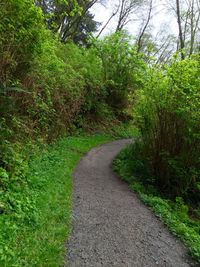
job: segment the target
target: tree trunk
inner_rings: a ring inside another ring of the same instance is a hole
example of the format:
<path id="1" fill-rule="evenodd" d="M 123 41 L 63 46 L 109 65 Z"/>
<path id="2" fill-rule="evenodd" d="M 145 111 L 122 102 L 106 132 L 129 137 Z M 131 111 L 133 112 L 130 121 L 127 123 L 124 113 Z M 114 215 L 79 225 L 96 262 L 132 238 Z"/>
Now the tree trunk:
<path id="1" fill-rule="evenodd" d="M 176 0 L 176 7 L 177 19 L 179 31 L 179 40 L 180 42 L 181 56 L 182 61 L 185 57 L 184 48 L 185 48 L 185 44 L 182 30 L 181 19 L 180 8 L 180 4 L 179 0 Z"/>

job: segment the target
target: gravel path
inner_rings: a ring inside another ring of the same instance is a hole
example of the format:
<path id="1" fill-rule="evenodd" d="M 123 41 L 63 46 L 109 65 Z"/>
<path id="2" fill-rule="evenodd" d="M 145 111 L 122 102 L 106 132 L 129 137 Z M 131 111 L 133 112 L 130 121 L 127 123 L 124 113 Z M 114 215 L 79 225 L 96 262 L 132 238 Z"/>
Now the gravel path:
<path id="1" fill-rule="evenodd" d="M 73 267 L 108 267 L 112 266 L 123 267 L 132 267 L 136 266 L 141 267 L 173 267 L 185 267 L 192 266 L 187 256 L 187 250 L 179 241 L 175 239 L 149 209 L 137 198 L 136 194 L 129 189 L 127 184 L 121 181 L 113 172 L 111 168 L 111 164 L 114 158 L 124 146 L 131 142 L 130 140 L 120 140 L 96 148 L 90 151 L 81 161 L 77 167 L 74 176 L 74 227 L 72 235 L 68 245 L 68 266 Z"/>

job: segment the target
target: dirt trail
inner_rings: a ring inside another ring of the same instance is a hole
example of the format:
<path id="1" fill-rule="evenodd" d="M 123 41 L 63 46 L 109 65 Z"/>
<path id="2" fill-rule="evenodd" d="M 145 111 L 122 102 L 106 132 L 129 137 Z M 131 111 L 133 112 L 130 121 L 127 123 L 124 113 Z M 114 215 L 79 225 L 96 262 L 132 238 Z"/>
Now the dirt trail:
<path id="1" fill-rule="evenodd" d="M 124 146 L 131 142 L 130 140 L 120 140 L 101 146 L 90 151 L 81 161 L 77 167 L 74 176 L 74 227 L 72 235 L 68 245 L 68 266 L 73 267 L 108 267 L 112 266 L 123 267 L 158 267 L 185 267 L 192 266 L 192 264 L 187 256 L 187 251 L 180 241 L 173 237 L 160 221 L 154 215 L 138 198 L 135 193 L 130 190 L 127 184 L 121 181 L 112 171 L 111 165 L 114 158 Z"/>

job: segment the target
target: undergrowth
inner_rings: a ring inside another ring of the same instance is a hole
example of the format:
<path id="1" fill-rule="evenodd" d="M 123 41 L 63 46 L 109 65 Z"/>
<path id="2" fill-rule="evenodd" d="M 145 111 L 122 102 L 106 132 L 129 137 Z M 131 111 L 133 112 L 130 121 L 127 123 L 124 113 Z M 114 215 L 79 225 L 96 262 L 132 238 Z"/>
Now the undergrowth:
<path id="1" fill-rule="evenodd" d="M 65 248 L 65 243 L 70 234 L 72 214 L 72 175 L 74 168 L 82 155 L 93 147 L 113 139 L 107 135 L 100 135 L 86 136 L 82 135 L 78 137 L 66 137 L 59 140 L 43 149 L 38 149 L 37 153 L 33 153 L 24 170 L 23 177 L 24 175 L 23 184 L 14 181 L 7 187 L 5 203 L 10 206 L 0 217 L 0 266 L 4 267 L 39 266 L 49 266 L 47 267 L 61 266 L 64 260 Z M 7 174 L 4 172 L 5 180 Z"/>
<path id="2" fill-rule="evenodd" d="M 173 200 L 167 198 L 158 191 L 148 180 L 148 176 L 151 173 L 148 173 L 148 168 L 141 159 L 137 144 L 133 144 L 123 150 L 118 156 L 114 162 L 113 168 L 130 186 L 130 188 L 137 192 L 142 200 L 153 209 L 153 210 L 162 220 L 166 224 L 173 234 L 181 238 L 181 239 L 187 246 L 192 256 L 196 261 L 200 263 L 200 224 L 199 209 L 194 210 L 189 206 L 185 203 L 181 197 L 177 197 Z M 191 209 L 193 212 L 193 216 L 191 216 Z M 152 182 L 152 177 L 149 178 Z"/>

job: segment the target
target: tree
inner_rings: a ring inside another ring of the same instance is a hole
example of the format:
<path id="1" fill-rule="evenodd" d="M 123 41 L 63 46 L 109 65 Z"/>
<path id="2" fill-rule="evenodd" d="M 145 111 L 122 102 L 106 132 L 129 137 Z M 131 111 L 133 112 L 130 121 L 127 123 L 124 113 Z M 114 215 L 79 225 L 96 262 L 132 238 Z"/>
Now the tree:
<path id="1" fill-rule="evenodd" d="M 108 19 L 106 23 L 105 22 L 105 26 L 104 24 L 101 30 L 100 30 L 97 36 L 98 39 L 99 37 L 106 28 L 110 22 L 117 14 L 119 10 L 120 6 L 119 4 L 116 8 L 116 10 L 114 10 L 110 17 Z"/>
<path id="2" fill-rule="evenodd" d="M 180 4 L 179 0 L 176 0 L 176 10 L 177 20 L 179 32 L 180 50 L 181 48 L 181 58 L 184 59 L 185 57 L 184 51 L 185 45 L 183 33 L 181 21 L 181 17 Z"/>
<path id="3" fill-rule="evenodd" d="M 89 11 L 89 10 L 94 4 L 98 2 L 98 0 L 68 0 L 70 1 L 62 0 L 37 0 L 36 3 L 38 5 L 42 8 L 44 15 L 45 13 L 46 20 L 48 27 L 56 33 L 58 33 L 62 41 L 65 42 L 69 39 L 71 39 L 78 43 L 84 44 L 86 41 L 86 35 L 91 32 L 96 31 L 98 23 L 94 21 L 93 16 Z"/>
<path id="4" fill-rule="evenodd" d="M 131 20 L 130 17 L 138 6 L 139 5 L 141 4 L 141 1 L 137 0 L 121 0 L 120 5 L 119 17 L 116 29 L 116 33 L 117 31 L 121 31 Z"/>
<path id="5" fill-rule="evenodd" d="M 84 46 L 88 46 L 88 34 L 95 32 L 96 32 L 98 27 L 100 23 L 99 23 L 94 20 L 94 15 L 92 15 L 88 10 L 85 15 L 82 17 L 81 21 L 78 26 L 77 30 L 72 39 L 77 44 L 79 44 Z"/>
<path id="6" fill-rule="evenodd" d="M 153 7 L 153 0 L 150 0 L 149 7 L 149 9 L 147 19 L 145 23 L 144 24 L 144 25 L 141 30 L 140 33 L 137 44 L 138 48 L 137 50 L 139 53 L 142 45 L 142 39 L 148 26 L 151 19 L 151 15 Z"/>
<path id="7" fill-rule="evenodd" d="M 190 35 L 189 48 L 189 55 L 192 55 L 195 50 L 196 50 L 195 43 L 197 36 L 198 33 L 200 29 L 199 25 L 200 19 L 200 2 L 196 0 L 191 0 L 190 2 L 189 0 L 187 14 L 188 20 L 186 26 L 187 24 L 189 35 Z"/>
<path id="8" fill-rule="evenodd" d="M 177 50 L 180 51 L 181 57 L 183 59 L 187 56 L 191 56 L 194 52 L 198 50 L 198 42 L 199 44 L 198 37 L 200 30 L 199 24 L 200 22 L 200 4 L 199 0 L 176 0 L 176 5 L 174 6 L 170 4 L 171 8 L 174 12 L 177 20 L 179 36 L 178 37 Z"/>

